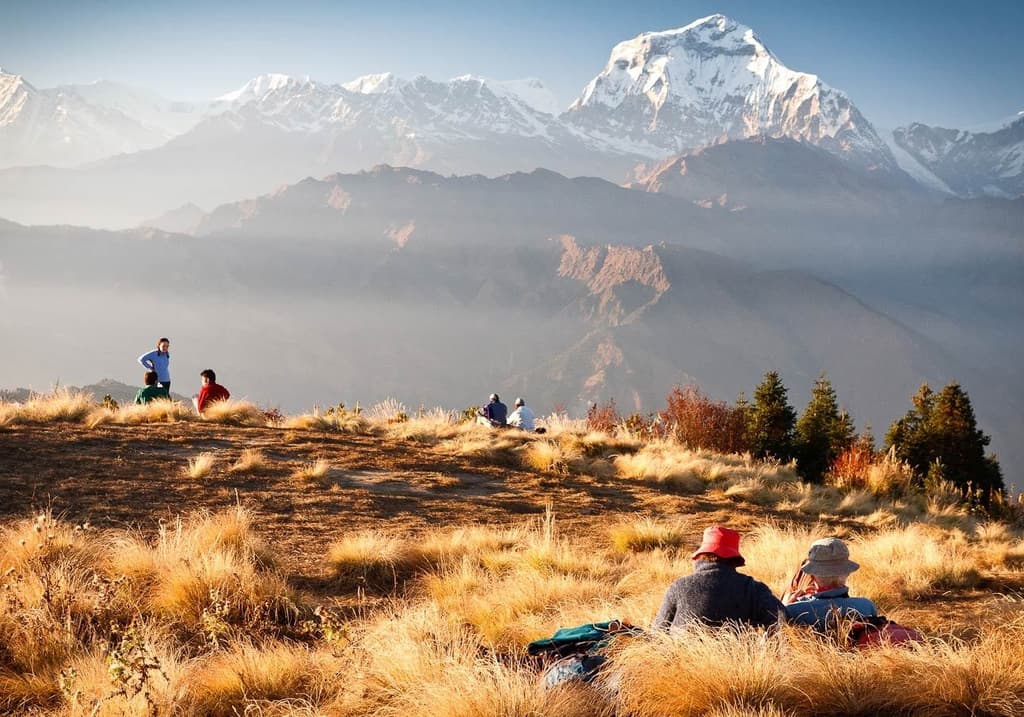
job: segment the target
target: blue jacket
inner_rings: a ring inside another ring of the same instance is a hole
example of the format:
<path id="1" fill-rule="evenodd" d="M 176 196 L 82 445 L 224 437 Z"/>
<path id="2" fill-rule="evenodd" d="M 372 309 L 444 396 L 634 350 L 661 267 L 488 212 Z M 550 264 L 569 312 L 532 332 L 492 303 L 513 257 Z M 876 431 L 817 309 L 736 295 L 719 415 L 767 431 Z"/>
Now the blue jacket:
<path id="1" fill-rule="evenodd" d="M 826 632 L 829 628 L 834 626 L 837 619 L 844 618 L 871 617 L 877 616 L 877 609 L 873 602 L 866 598 L 849 597 L 849 588 L 843 587 L 820 592 L 812 596 L 807 596 L 795 602 L 785 606 L 787 619 L 791 622 L 813 626 L 818 632 Z"/>
<path id="2" fill-rule="evenodd" d="M 157 350 L 153 350 L 139 357 L 139 364 L 148 370 L 155 371 L 159 382 L 165 383 L 170 381 L 169 364 L 169 353 L 164 353 Z"/>
<path id="3" fill-rule="evenodd" d="M 729 621 L 767 627 L 777 622 L 784 607 L 766 585 L 746 575 L 738 573 L 734 567 L 719 562 L 697 561 L 693 574 L 678 579 L 668 589 L 652 626 L 653 629 L 665 629 L 694 622 L 701 622 L 718 627 Z"/>
<path id="4" fill-rule="evenodd" d="M 483 409 L 484 416 L 489 419 L 494 425 L 503 427 L 507 425 L 507 406 L 499 401 L 491 401 Z"/>

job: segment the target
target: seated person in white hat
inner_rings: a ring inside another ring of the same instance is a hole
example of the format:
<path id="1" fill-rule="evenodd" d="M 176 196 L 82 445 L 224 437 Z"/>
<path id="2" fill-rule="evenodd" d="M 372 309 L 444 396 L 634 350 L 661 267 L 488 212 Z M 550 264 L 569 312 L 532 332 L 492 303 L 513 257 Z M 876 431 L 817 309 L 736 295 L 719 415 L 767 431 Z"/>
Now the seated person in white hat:
<path id="1" fill-rule="evenodd" d="M 518 397 L 514 401 L 515 410 L 508 416 L 508 425 L 529 432 L 533 432 L 535 428 L 535 414 L 525 403 L 524 398 Z"/>
<path id="2" fill-rule="evenodd" d="M 846 582 L 849 575 L 861 567 L 849 558 L 849 550 L 843 541 L 837 538 L 827 538 L 813 542 L 806 559 L 791 581 L 790 588 L 783 597 L 787 618 L 791 622 L 812 626 L 818 631 L 823 633 L 834 627 L 839 619 L 852 619 L 877 616 L 877 609 L 873 602 L 866 598 L 851 597 Z"/>

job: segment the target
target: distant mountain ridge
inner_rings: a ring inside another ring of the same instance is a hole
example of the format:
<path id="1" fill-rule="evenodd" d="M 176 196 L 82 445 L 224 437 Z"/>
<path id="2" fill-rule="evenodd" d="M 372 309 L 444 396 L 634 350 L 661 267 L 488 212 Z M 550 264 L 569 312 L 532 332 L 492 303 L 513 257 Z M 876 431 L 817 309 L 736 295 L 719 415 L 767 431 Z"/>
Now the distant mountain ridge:
<path id="1" fill-rule="evenodd" d="M 119 109 L 88 101 L 75 87 L 39 90 L 21 76 L 7 73 L 0 69 L 0 168 L 21 165 L 48 164 L 68 166 L 96 160 L 116 154 L 136 151 L 157 146 L 169 140 L 173 135 L 155 127 L 148 126 Z"/>
<path id="2" fill-rule="evenodd" d="M 96 401 L 100 403 L 107 394 L 114 400 L 123 405 L 132 404 L 140 387 L 135 387 L 113 379 L 105 378 L 93 384 L 78 386 L 68 386 L 67 389 L 84 393 L 92 397 Z M 20 388 L 6 389 L 0 388 L 0 400 L 7 401 L 23 402 L 29 399 L 32 395 L 43 392 L 36 389 Z M 189 404 L 189 399 L 182 395 L 171 392 L 172 399 Z"/>
<path id="3" fill-rule="evenodd" d="M 991 132 L 973 132 L 929 126 L 918 123 L 894 130 L 894 141 L 960 196 L 996 196 L 1012 198 L 1024 195 L 1024 115 L 999 129 Z"/>
<path id="4" fill-rule="evenodd" d="M 540 80 L 497 81 L 468 74 L 440 82 L 421 76 L 405 79 L 386 72 L 335 84 L 277 74 L 261 75 L 211 101 L 174 103 L 109 82 L 30 92 L 24 80 L 9 74 L 0 101 L 0 129 L 0 216 L 31 224 L 65 223 L 120 228 L 135 225 L 188 203 L 209 207 L 258 195 L 309 176 L 356 172 L 381 164 L 416 167 L 444 174 L 496 176 L 543 167 L 570 176 L 595 176 L 622 183 L 676 155 L 729 140 L 792 139 L 829 152 L 888 186 L 894 179 L 929 192 L 1013 196 L 1023 174 L 1012 142 L 995 150 L 979 138 L 933 157 L 923 147 L 937 146 L 920 128 L 882 137 L 847 96 L 812 74 L 788 69 L 752 29 L 722 15 L 711 15 L 674 30 L 645 33 L 616 45 L 604 66 L 564 112 Z M 74 170 L 3 165 L 80 164 Z"/>

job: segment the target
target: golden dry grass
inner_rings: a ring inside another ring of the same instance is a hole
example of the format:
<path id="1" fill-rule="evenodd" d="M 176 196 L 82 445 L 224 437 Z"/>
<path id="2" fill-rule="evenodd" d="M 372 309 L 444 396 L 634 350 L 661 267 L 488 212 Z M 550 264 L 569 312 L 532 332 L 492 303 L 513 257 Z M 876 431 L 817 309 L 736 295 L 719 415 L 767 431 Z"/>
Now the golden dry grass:
<path id="1" fill-rule="evenodd" d="M 97 405 L 88 394 L 63 388 L 58 388 L 48 394 L 35 394 L 23 403 L 10 403 L 0 402 L 0 426 L 32 423 L 79 422 L 86 419 Z"/>
<path id="2" fill-rule="evenodd" d="M 390 599 L 345 619 L 309 607 L 274 569 L 275 555 L 256 532 L 253 513 L 237 507 L 216 514 L 201 513 L 163 526 L 154 537 L 120 531 L 105 533 L 68 524 L 48 513 L 6 526 L 0 534 L 0 670 L 0 709 L 16 713 L 206 715 L 262 714 L 345 715 L 679 715 L 962 714 L 1017 715 L 1024 707 L 1024 627 L 1015 604 L 996 612 L 969 642 L 937 635 L 918 647 L 847 653 L 794 627 L 771 636 L 752 631 L 692 628 L 682 635 L 657 634 L 619 642 L 598 685 L 543 690 L 535 667 L 523 659 L 524 644 L 564 626 L 620 617 L 642 625 L 649 622 L 669 581 L 691 570 L 686 539 L 701 527 L 645 517 L 610 527 L 608 544 L 563 534 L 551 512 L 531 524 L 509 527 L 467 526 L 410 534 L 364 530 L 342 538 L 328 549 L 327 564 L 348 587 L 391 591 Z M 986 523 L 969 533 L 927 526 L 846 532 L 852 556 L 864 566 L 851 580 L 853 592 L 874 598 L 886 611 L 925 597 L 941 600 L 943 591 L 968 589 L 983 570 L 1019 571 L 1020 534 L 1005 524 Z M 749 571 L 779 592 L 812 540 L 831 533 L 828 526 L 768 525 L 743 538 Z"/>
<path id="3" fill-rule="evenodd" d="M 949 715 L 965 714 L 1016 715 L 1024 708 L 1024 670 L 1011 643 L 1022 634 L 1019 624 L 1002 641 L 991 630 L 973 644 L 935 640 L 913 648 L 881 648 L 848 655 L 837 652 L 835 646 L 809 637 L 794 628 L 769 638 L 750 632 L 693 628 L 681 636 L 659 635 L 625 644 L 613 660 L 617 669 L 607 673 L 619 692 L 619 704 L 629 715 L 782 714 L 799 716 L 892 714 Z"/>
<path id="4" fill-rule="evenodd" d="M 408 555 L 405 543 L 396 536 L 381 531 L 371 530 L 356 533 L 344 537 L 329 546 L 326 557 L 327 564 L 343 587 L 350 588 L 369 586 L 376 587 L 397 587 L 400 573 L 404 573 L 408 568 Z"/>
<path id="5" fill-rule="evenodd" d="M 189 478 L 194 479 L 201 479 L 211 475 L 216 459 L 215 455 L 210 452 L 204 452 L 188 460 L 187 466 L 183 469 L 183 474 Z"/>
<path id="6" fill-rule="evenodd" d="M 509 525 L 453 525 L 405 532 L 400 525 L 340 534 L 325 552 L 323 574 L 292 583 L 299 569 L 278 554 L 278 535 L 257 531 L 267 517 L 238 506 L 128 531 L 75 526 L 46 511 L 0 528 L 0 713 L 59 715 L 481 715 L 765 715 L 1015 715 L 1024 713 L 1024 626 L 1017 586 L 1024 585 L 1024 542 L 1017 526 L 973 520 L 942 497 L 877 497 L 873 490 L 803 485 L 792 480 L 792 467 L 757 463 L 746 456 L 720 456 L 567 429 L 552 437 L 493 431 L 424 414 L 401 422 L 367 423 L 365 430 L 383 438 L 415 441 L 422 456 L 455 453 L 518 468 L 537 460 L 532 472 L 599 475 L 604 465 L 624 480 L 578 481 L 597 490 L 638 489 L 623 482 L 638 479 L 658 486 L 688 474 L 700 483 L 701 497 L 655 496 L 715 510 L 714 518 L 694 512 L 680 520 L 677 503 L 648 502 L 634 519 L 621 514 L 607 527 L 571 514 L 564 525 L 553 514 Z M 693 570 L 689 555 L 706 523 L 732 519 L 739 525 L 761 524 L 742 538 L 747 572 L 780 593 L 813 540 L 830 535 L 842 536 L 862 568 L 849 579 L 852 593 L 872 598 L 884 612 L 908 624 L 942 626 L 915 648 L 852 652 L 789 627 L 776 634 L 695 628 L 684 635 L 655 635 L 620 643 L 597 685 L 543 690 L 536 666 L 524 658 L 525 644 L 562 627 L 615 618 L 648 625 L 669 582 Z M 267 457 L 254 448 L 224 470 L 242 474 L 262 470 Z M 1007 585 L 1004 597 L 986 596 L 980 589 L 987 584 Z M 775 522 L 765 521 L 757 500 L 774 509 Z M 323 480 L 330 465 L 311 469 L 311 481 Z M 529 480 L 550 485 L 568 481 L 543 479 L 521 472 Z"/>
<path id="7" fill-rule="evenodd" d="M 167 400 L 156 400 L 143 405 L 128 404 L 120 406 L 114 411 L 105 407 L 97 407 L 90 412 L 86 423 L 92 427 L 109 423 L 128 425 L 136 425 L 150 423 L 169 423 L 179 421 L 195 420 L 196 415 L 191 409 L 178 402 Z"/>
<path id="8" fill-rule="evenodd" d="M 683 526 L 677 522 L 671 523 L 655 520 L 647 517 L 631 522 L 623 522 L 613 526 L 608 530 L 613 550 L 618 553 L 639 552 L 657 549 L 677 548 L 686 544 L 686 532 Z"/>
<path id="9" fill-rule="evenodd" d="M 243 400 L 230 399 L 211 403 L 205 406 L 201 417 L 205 422 L 241 426 L 265 426 L 267 422 L 265 415 L 255 404 Z"/>
<path id="10" fill-rule="evenodd" d="M 289 429 L 331 431 L 360 435 L 367 433 L 371 428 L 370 423 L 363 415 L 349 411 L 330 413 L 322 413 L 318 410 L 309 413 L 285 417 L 280 424 L 281 428 Z"/>
<path id="11" fill-rule="evenodd" d="M 747 455 L 724 455 L 698 450 L 690 450 L 668 441 L 653 441 L 644 445 L 634 453 L 619 455 L 614 458 L 614 466 L 618 475 L 624 478 L 666 485 L 686 493 L 701 493 L 710 486 L 720 486 L 726 489 L 739 485 L 731 495 L 746 495 L 763 501 L 765 496 L 771 496 L 773 487 L 796 483 L 795 471 L 792 465 L 760 462 Z"/>
<path id="12" fill-rule="evenodd" d="M 313 483 L 321 481 L 328 475 L 331 467 L 329 462 L 324 459 L 318 459 L 301 466 L 292 472 L 292 478 L 302 482 Z"/>
<path id="13" fill-rule="evenodd" d="M 242 451 L 237 461 L 230 466 L 229 472 L 235 474 L 255 474 L 267 472 L 272 468 L 272 464 L 263 452 L 258 449 L 249 448 Z"/>

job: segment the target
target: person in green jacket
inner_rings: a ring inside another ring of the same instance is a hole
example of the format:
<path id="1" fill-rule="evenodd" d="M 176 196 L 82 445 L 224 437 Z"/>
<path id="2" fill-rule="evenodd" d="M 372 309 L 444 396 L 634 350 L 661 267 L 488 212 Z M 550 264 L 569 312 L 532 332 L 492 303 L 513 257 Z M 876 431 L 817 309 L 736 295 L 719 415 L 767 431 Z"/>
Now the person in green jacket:
<path id="1" fill-rule="evenodd" d="M 169 389 L 163 386 L 157 386 L 158 374 L 154 371 L 147 371 L 144 376 L 145 387 L 139 389 L 136 395 L 134 404 L 146 404 L 153 400 L 162 399 L 170 400 Z"/>

